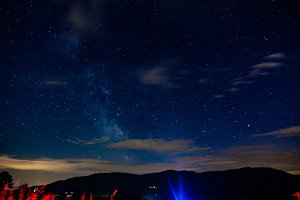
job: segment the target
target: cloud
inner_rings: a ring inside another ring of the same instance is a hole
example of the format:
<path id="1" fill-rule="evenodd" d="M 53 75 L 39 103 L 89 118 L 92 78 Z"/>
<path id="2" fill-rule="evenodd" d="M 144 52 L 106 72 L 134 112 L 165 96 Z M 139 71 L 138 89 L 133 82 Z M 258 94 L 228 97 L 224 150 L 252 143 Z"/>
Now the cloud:
<path id="1" fill-rule="evenodd" d="M 245 167 L 270 167 L 286 171 L 295 174 L 300 174 L 300 154 L 299 150 L 285 148 L 276 146 L 266 145 L 255 146 L 239 146 L 226 148 L 209 154 L 188 156 L 181 156 L 179 155 L 170 159 L 166 158 L 165 162 L 161 163 L 150 163 L 146 164 L 142 163 L 132 165 L 119 163 L 106 160 L 90 159 L 58 159 L 48 158 L 26 159 L 15 158 L 7 155 L 0 155 L 0 169 L 11 171 L 15 179 L 21 179 L 21 182 L 27 182 L 31 185 L 36 184 L 43 184 L 43 183 L 76 176 L 88 175 L 99 172 L 120 172 L 140 174 L 158 172 L 171 169 L 176 170 L 189 170 L 199 172 L 231 169 Z M 157 142 L 156 145 L 165 144 L 164 142 Z M 37 178 L 33 178 L 33 174 L 37 174 Z M 172 145 L 174 150 L 176 145 Z M 161 147 L 166 149 L 168 147 Z"/>
<path id="2" fill-rule="evenodd" d="M 242 79 L 238 79 L 237 81 L 237 79 L 230 84 L 232 85 L 237 85 L 235 86 L 240 85 L 248 85 L 254 83 L 254 81 L 246 80 Z"/>
<path id="3" fill-rule="evenodd" d="M 260 68 L 256 68 L 252 70 L 248 73 L 248 74 L 246 78 L 253 78 L 251 79 L 257 78 L 261 76 L 265 76 L 270 74 L 269 73 Z"/>
<path id="4" fill-rule="evenodd" d="M 158 62 L 158 63 L 141 70 L 140 69 L 137 73 L 137 77 L 138 79 L 142 84 L 156 86 L 161 87 L 167 89 L 183 89 L 185 88 L 182 83 L 184 79 L 185 80 L 191 78 L 192 72 L 186 69 L 182 68 L 181 63 L 175 59 L 166 59 Z M 204 83 L 209 80 L 199 80 L 199 83 Z"/>
<path id="5" fill-rule="evenodd" d="M 222 94 L 216 94 L 218 95 L 214 95 L 211 97 L 216 98 L 224 98 L 224 95 Z"/>
<path id="6" fill-rule="evenodd" d="M 209 83 L 209 79 L 207 78 L 201 78 L 203 79 L 199 79 L 198 82 L 204 84 L 208 84 Z"/>
<path id="7" fill-rule="evenodd" d="M 168 75 L 168 71 L 166 67 L 155 67 L 151 69 L 142 73 L 140 77 L 141 81 L 145 84 L 151 85 L 155 85 L 166 86 L 170 85 L 170 76 Z"/>
<path id="8" fill-rule="evenodd" d="M 269 132 L 265 133 L 255 134 L 252 135 L 252 137 L 264 137 L 269 136 L 277 138 L 288 137 L 293 137 L 300 136 L 300 126 L 294 126 L 286 128 L 285 128 Z"/>
<path id="9" fill-rule="evenodd" d="M 228 91 L 231 92 L 236 92 L 240 90 L 241 89 L 237 88 L 233 87 L 235 88 L 229 88 Z"/>
<path id="10" fill-rule="evenodd" d="M 251 68 L 262 69 L 278 68 L 279 67 L 283 65 L 282 63 L 278 62 L 263 62 L 252 66 Z"/>
<path id="11" fill-rule="evenodd" d="M 93 23 L 90 22 L 92 22 L 85 13 L 85 12 L 79 4 L 77 3 L 72 6 L 68 15 L 67 16 L 67 20 L 71 26 L 71 27 L 77 31 L 82 31 L 87 30 L 91 27 Z"/>
<path id="12" fill-rule="evenodd" d="M 103 6 L 104 1 L 87 0 L 83 1 L 82 0 L 78 0 L 76 1 L 72 1 L 74 2 L 71 6 L 69 11 L 66 16 L 66 22 L 71 26 L 72 30 L 76 31 L 77 33 L 88 34 L 94 33 L 97 31 L 98 25 L 101 21 L 103 13 L 104 5 Z"/>
<path id="13" fill-rule="evenodd" d="M 88 159 L 53 159 L 49 158 L 27 159 L 18 159 L 5 155 L 0 156 L 1 161 L 0 165 L 0 169 L 8 170 L 14 172 L 13 175 L 15 180 L 21 179 L 21 184 L 26 182 L 30 185 L 43 184 L 46 182 L 50 182 L 55 181 L 61 179 L 70 178 L 76 176 L 91 175 L 89 174 L 100 172 L 117 172 L 132 173 L 141 174 L 153 172 L 158 172 L 170 169 L 181 170 L 185 169 L 178 164 L 173 162 L 167 163 L 154 163 L 150 164 L 130 165 L 121 164 L 109 161 L 104 160 Z M 31 174 L 39 174 L 43 177 L 33 178 Z M 16 178 L 14 175 L 15 174 L 19 175 Z"/>
<path id="14" fill-rule="evenodd" d="M 122 149 L 127 149 L 144 150 L 153 152 L 157 153 L 168 154 L 181 154 L 194 152 L 206 150 L 210 149 L 206 147 L 205 148 L 201 148 L 193 145 L 192 141 L 188 140 L 184 140 L 180 139 L 176 140 L 151 139 L 141 140 L 143 139 L 130 139 L 132 140 L 128 140 L 122 141 L 108 145 L 109 148 Z"/>
<path id="15" fill-rule="evenodd" d="M 69 139 L 67 140 L 69 143 L 83 145 L 91 145 L 107 142 L 111 139 L 110 138 L 106 136 L 102 136 L 102 137 L 89 140 L 84 140 L 76 138 L 74 139 Z"/>
<path id="16" fill-rule="evenodd" d="M 272 69 L 278 68 L 283 66 L 285 65 L 281 62 L 277 62 L 276 60 L 281 60 L 286 58 L 286 55 L 283 53 L 273 53 L 275 54 L 271 54 L 263 58 L 267 59 L 269 60 L 251 66 L 249 72 L 245 75 L 238 78 L 233 79 L 232 83 L 230 84 L 235 86 L 235 89 L 233 90 L 237 91 L 237 89 L 241 89 L 237 87 L 239 86 L 242 85 L 248 85 L 253 83 L 257 80 L 256 79 L 260 77 L 269 75 L 269 70 Z M 231 92 L 232 92 L 231 88 L 226 91 Z"/>
<path id="17" fill-rule="evenodd" d="M 65 79 L 66 78 L 58 77 L 52 77 L 48 78 L 43 79 L 45 80 L 36 81 L 33 83 L 31 84 L 38 84 L 38 87 L 42 88 L 61 87 L 69 86 L 70 85 L 70 81 Z"/>
<path id="18" fill-rule="evenodd" d="M 244 73 L 240 72 L 241 76 L 233 78 L 229 83 L 229 87 L 228 88 L 223 90 L 218 92 L 220 93 L 212 96 L 214 98 L 222 98 L 226 96 L 227 94 L 231 93 L 231 95 L 236 92 L 241 91 L 246 88 L 248 88 L 247 86 L 254 83 L 259 79 L 257 78 L 262 78 L 263 76 L 267 76 L 271 74 L 272 70 L 272 69 L 276 69 L 286 65 L 281 61 L 287 57 L 284 53 L 275 53 L 269 55 L 265 57 L 264 58 L 263 62 L 258 63 L 248 67 L 248 72 Z M 205 79 L 201 79 L 197 81 L 203 84 L 205 83 L 209 83 L 208 79 L 203 78 Z M 231 71 L 236 70 L 238 70 L 238 68 L 225 68 Z M 222 72 L 225 70 L 220 70 L 217 72 Z"/>
<path id="19" fill-rule="evenodd" d="M 300 154 L 299 150 L 292 150 L 284 148 L 280 148 L 276 146 L 266 146 L 262 145 L 260 146 L 242 146 L 230 147 L 222 150 L 214 154 L 203 156 L 193 156 L 181 157 L 177 158 L 176 162 L 184 163 L 185 166 L 189 166 L 191 167 L 198 168 L 198 171 L 206 171 L 223 170 L 236 168 L 247 167 L 271 167 L 277 169 L 283 170 L 292 173 L 297 174 L 300 169 Z"/>
<path id="20" fill-rule="evenodd" d="M 269 75 L 269 73 L 265 70 L 277 68 L 283 66 L 283 64 L 279 62 L 264 62 L 254 65 L 251 67 L 252 69 L 244 79 L 246 80 L 248 78 L 256 78 L 260 76 Z"/>
<path id="21" fill-rule="evenodd" d="M 68 81 L 58 80 L 46 80 L 45 82 L 44 80 L 44 85 L 49 86 L 56 86 L 57 87 L 62 86 L 66 86 L 70 83 Z"/>
<path id="22" fill-rule="evenodd" d="M 287 58 L 285 54 L 281 52 L 279 53 L 274 53 L 264 57 L 266 59 L 278 60 L 285 59 Z"/>
<path id="23" fill-rule="evenodd" d="M 70 3 L 70 7 L 65 16 L 64 21 L 66 25 L 66 29 L 62 35 L 66 43 L 71 47 L 75 46 L 79 44 L 82 38 L 87 37 L 92 37 L 97 38 L 102 35 L 103 29 L 101 28 L 103 23 L 105 23 L 105 18 L 103 10 L 105 9 L 105 1 L 99 0 L 100 1 L 90 0 L 75 0 Z M 64 1 L 57 0 L 57 3 L 65 4 Z"/>

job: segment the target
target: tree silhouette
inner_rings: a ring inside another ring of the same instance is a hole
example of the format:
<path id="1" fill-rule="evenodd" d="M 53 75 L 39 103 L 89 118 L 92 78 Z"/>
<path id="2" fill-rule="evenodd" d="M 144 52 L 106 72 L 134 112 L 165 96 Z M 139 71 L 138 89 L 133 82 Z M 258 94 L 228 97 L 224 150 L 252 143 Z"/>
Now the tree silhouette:
<path id="1" fill-rule="evenodd" d="M 0 174 L 0 188 L 3 189 L 5 189 L 3 188 L 7 185 L 8 188 L 12 188 L 14 184 L 13 181 L 12 175 L 8 172 L 6 171 L 2 171 Z"/>

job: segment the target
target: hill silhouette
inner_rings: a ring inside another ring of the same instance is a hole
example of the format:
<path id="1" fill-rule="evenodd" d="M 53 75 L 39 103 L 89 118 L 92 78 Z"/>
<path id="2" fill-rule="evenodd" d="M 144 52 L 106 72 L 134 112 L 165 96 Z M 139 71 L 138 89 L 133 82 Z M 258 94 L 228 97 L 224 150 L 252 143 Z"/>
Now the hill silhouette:
<path id="1" fill-rule="evenodd" d="M 290 174 L 279 170 L 268 168 L 242 168 L 231 170 L 199 173 L 188 171 L 164 171 L 164 172 L 139 175 L 123 173 L 99 173 L 81 177 L 76 177 L 62 181 L 58 181 L 48 185 L 46 189 L 51 192 L 60 193 L 78 190 L 85 192 L 91 192 L 94 194 L 110 195 L 115 189 L 118 189 L 118 195 L 138 195 L 148 199 L 176 199 L 174 196 L 179 200 L 292 200 L 291 194 L 296 191 L 300 191 L 300 176 Z"/>

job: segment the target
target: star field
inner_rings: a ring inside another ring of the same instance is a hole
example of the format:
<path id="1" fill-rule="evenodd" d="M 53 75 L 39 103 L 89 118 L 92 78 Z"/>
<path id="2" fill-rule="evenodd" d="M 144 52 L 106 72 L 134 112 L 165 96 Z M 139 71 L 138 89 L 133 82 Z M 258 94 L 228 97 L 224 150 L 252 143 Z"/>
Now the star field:
<path id="1" fill-rule="evenodd" d="M 0 89 L 1 93 L 0 102 L 0 169 L 11 171 L 15 177 L 32 185 L 74 176 L 113 171 L 136 173 L 145 173 L 170 169 L 202 171 L 219 170 L 243 167 L 273 167 L 300 175 L 299 145 L 300 121 L 299 65 L 300 33 L 300 21 L 299 8 L 296 1 L 184 1 L 92 0 L 84 1 L 78 0 L 16 1 L 0 2 Z M 33 176 L 42 178 L 29 179 Z M 42 167 L 36 163 L 44 163 Z"/>

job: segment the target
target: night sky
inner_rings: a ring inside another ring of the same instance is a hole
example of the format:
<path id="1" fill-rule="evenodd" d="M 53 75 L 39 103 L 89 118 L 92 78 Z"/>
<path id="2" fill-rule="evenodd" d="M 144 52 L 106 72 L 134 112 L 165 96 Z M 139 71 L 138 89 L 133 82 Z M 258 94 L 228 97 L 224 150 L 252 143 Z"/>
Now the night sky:
<path id="1" fill-rule="evenodd" d="M 296 0 L 276 1 L 258 0 L 202 0 L 181 1 L 177 0 L 61 0 L 29 1 L 3 0 L 0 5 L 0 169 L 11 172 L 16 183 L 40 184 L 70 177 L 86 175 L 99 172 L 126 172 L 139 174 L 168 170 L 191 170 L 199 172 L 246 167 L 270 167 L 300 175 L 300 67 L 300 7 Z"/>

